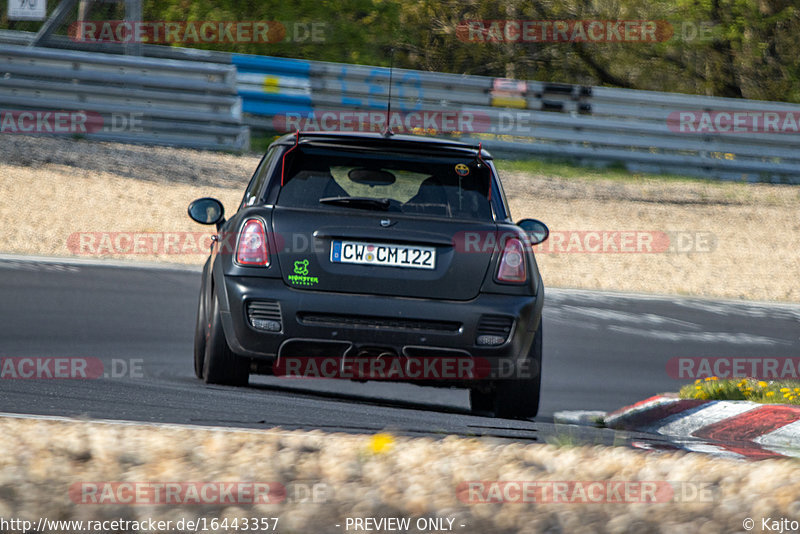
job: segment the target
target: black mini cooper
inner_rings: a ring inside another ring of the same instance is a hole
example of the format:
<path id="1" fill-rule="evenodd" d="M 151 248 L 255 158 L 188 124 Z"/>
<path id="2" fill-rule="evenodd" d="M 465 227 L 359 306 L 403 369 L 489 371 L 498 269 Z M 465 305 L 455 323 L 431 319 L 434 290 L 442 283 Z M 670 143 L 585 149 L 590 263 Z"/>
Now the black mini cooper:
<path id="1" fill-rule="evenodd" d="M 195 375 L 212 384 L 245 385 L 251 372 L 289 377 L 403 381 L 420 385 L 469 388 L 472 410 L 502 417 L 533 417 L 538 411 L 541 370 L 543 286 L 531 246 L 547 239 L 548 227 L 534 219 L 513 222 L 490 154 L 482 148 L 448 140 L 399 135 L 297 132 L 277 139 L 258 165 L 235 215 L 225 221 L 222 203 L 212 198 L 197 199 L 189 207 L 189 216 L 198 223 L 217 225 L 210 254 L 203 271 L 195 337 L 194 359 Z"/>

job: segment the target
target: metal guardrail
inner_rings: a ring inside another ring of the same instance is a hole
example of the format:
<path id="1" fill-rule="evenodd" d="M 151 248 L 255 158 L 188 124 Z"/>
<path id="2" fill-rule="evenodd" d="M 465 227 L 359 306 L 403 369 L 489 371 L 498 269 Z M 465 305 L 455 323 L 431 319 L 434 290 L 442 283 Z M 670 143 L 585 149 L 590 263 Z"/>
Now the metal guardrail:
<path id="1" fill-rule="evenodd" d="M 668 122 L 675 112 L 776 112 L 791 115 L 800 121 L 800 105 L 782 103 L 597 87 L 394 69 L 391 108 L 400 114 L 453 112 L 475 118 L 480 127 L 467 131 L 437 132 L 471 142 L 481 142 L 494 153 L 514 157 L 539 156 L 570 159 L 589 164 L 622 164 L 630 170 L 691 175 L 718 179 L 779 182 L 800 184 L 800 135 L 793 133 L 702 133 L 681 132 Z M 147 57 L 230 64 L 236 67 L 236 87 L 242 100 L 243 122 L 256 130 L 273 131 L 283 123 L 276 119 L 289 113 L 307 116 L 329 111 L 378 111 L 386 109 L 389 73 L 386 68 L 237 54 L 162 46 L 144 45 L 142 52 Z M 34 34 L 0 31 L 0 42 L 30 42 Z M 64 37 L 53 36 L 51 46 L 80 46 Z M 108 52 L 122 53 L 122 45 L 106 44 Z"/>
<path id="2" fill-rule="evenodd" d="M 512 157 L 541 156 L 574 160 L 589 164 L 621 164 L 630 170 L 690 175 L 727 180 L 763 181 L 800 184 L 800 135 L 791 133 L 702 133 L 681 132 L 673 120 L 678 112 L 776 112 L 800 117 L 800 105 L 784 103 L 708 97 L 691 95 L 468 76 L 395 69 L 393 77 L 392 109 L 400 113 L 440 113 L 449 111 L 475 118 L 480 127 L 469 131 L 441 132 L 469 142 L 481 142 L 494 153 Z M 240 69 L 239 89 L 245 101 L 246 122 L 256 129 L 271 129 L 276 123 L 274 116 L 287 113 L 318 114 L 331 111 L 365 111 L 386 110 L 389 70 L 384 68 L 270 58 L 264 69 L 248 73 L 248 90 L 243 91 L 242 65 L 252 56 L 234 56 L 232 60 Z M 253 97 L 261 100 L 257 108 L 247 105 Z M 263 86 L 256 96 L 251 92 L 260 82 Z"/>
<path id="3" fill-rule="evenodd" d="M 249 148 L 249 128 L 242 123 L 242 100 L 236 93 L 236 70 L 233 66 L 216 63 L 147 58 L 5 44 L 0 47 L 0 107 L 5 111 L 55 111 L 84 112 L 101 122 L 81 135 L 92 139 L 208 149 L 245 150 Z"/>

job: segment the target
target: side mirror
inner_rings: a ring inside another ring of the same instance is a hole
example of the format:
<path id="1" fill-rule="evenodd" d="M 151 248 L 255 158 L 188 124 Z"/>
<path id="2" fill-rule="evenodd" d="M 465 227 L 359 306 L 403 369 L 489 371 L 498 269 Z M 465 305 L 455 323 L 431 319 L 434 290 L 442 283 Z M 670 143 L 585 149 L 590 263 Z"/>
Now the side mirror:
<path id="1" fill-rule="evenodd" d="M 201 224 L 209 225 L 214 224 L 219 225 L 224 219 L 224 209 L 222 204 L 219 200 L 209 197 L 205 197 L 193 201 L 188 208 L 188 213 L 191 219 Z"/>
<path id="2" fill-rule="evenodd" d="M 523 229 L 528 236 L 531 245 L 537 245 L 545 241 L 549 236 L 549 228 L 542 222 L 535 219 L 523 219 L 516 224 Z"/>

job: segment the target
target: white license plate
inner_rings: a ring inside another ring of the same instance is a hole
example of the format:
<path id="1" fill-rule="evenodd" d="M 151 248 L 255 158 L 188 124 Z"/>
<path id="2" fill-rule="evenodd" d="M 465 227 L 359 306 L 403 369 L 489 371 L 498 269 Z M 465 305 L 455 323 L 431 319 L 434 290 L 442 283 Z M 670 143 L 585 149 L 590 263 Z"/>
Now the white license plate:
<path id="1" fill-rule="evenodd" d="M 435 269 L 436 251 L 435 247 L 429 247 L 344 241 L 332 241 L 331 254 L 331 263 L 349 263 L 410 268 Z"/>

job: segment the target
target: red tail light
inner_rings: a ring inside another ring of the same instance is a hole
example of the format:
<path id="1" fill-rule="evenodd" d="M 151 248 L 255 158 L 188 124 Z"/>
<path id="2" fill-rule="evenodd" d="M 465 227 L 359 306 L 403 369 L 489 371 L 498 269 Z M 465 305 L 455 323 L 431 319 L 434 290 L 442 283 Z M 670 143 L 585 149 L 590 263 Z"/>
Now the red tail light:
<path id="1" fill-rule="evenodd" d="M 239 238 L 236 257 L 236 262 L 243 265 L 254 266 L 265 266 L 269 264 L 269 256 L 267 246 L 266 232 L 262 221 L 258 219 L 249 219 L 244 224 L 240 233 Z"/>
<path id="2" fill-rule="evenodd" d="M 521 283 L 526 281 L 527 274 L 524 250 L 522 243 L 518 238 L 511 238 L 506 241 L 504 249 L 501 257 L 497 275 L 497 281 L 504 282 Z"/>

